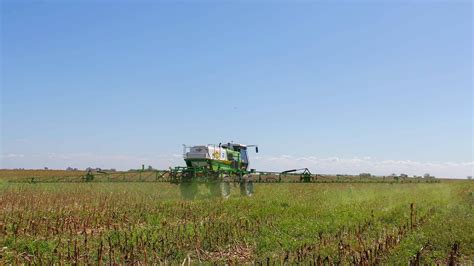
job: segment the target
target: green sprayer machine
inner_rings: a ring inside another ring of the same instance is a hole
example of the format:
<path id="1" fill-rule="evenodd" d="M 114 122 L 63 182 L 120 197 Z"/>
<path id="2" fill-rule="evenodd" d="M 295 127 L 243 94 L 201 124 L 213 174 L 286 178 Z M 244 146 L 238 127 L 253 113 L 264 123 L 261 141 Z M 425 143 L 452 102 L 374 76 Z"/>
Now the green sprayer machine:
<path id="1" fill-rule="evenodd" d="M 198 184 L 203 183 L 207 185 L 213 195 L 220 194 L 225 198 L 229 197 L 231 188 L 230 183 L 239 184 L 241 194 L 249 196 L 253 195 L 253 183 L 256 173 L 254 169 L 249 170 L 248 148 L 255 147 L 255 151 L 258 153 L 258 145 L 247 145 L 231 143 L 215 145 L 211 144 L 206 145 L 190 146 L 183 145 L 183 155 L 186 166 L 170 168 L 169 179 L 171 183 L 179 184 L 183 196 L 187 198 L 194 198 L 198 191 Z"/>

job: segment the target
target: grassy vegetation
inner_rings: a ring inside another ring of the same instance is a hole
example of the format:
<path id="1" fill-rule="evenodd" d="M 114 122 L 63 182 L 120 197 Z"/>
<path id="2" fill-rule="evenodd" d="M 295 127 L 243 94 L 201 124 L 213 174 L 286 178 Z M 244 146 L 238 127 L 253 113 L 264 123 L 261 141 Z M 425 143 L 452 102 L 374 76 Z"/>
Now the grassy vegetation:
<path id="1" fill-rule="evenodd" d="M 28 181 L 34 178 L 47 181 L 65 177 L 76 177 L 84 175 L 86 173 L 83 171 L 76 171 L 54 170 L 16 170 L 0 169 L 0 180 L 9 181 Z"/>
<path id="2" fill-rule="evenodd" d="M 48 183 L 28 184 L 0 182 L 0 263 L 111 263 L 164 262 L 175 264 L 185 262 L 254 262 L 269 263 L 314 262 L 323 264 L 352 263 L 387 263 L 392 264 L 423 263 L 446 263 L 450 260 L 467 263 L 474 261 L 474 182 L 450 181 L 451 182 L 401 184 L 379 183 L 316 183 L 256 184 L 254 197 L 239 197 L 237 187 L 229 200 L 207 197 L 192 201 L 181 201 L 178 186 L 164 183 Z"/>

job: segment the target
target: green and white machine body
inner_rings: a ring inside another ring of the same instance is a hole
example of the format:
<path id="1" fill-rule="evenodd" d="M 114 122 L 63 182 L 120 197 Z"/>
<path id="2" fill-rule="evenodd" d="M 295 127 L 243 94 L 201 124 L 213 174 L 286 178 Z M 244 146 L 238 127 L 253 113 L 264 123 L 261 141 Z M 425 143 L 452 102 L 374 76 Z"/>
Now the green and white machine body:
<path id="1" fill-rule="evenodd" d="M 206 167 L 213 171 L 235 172 L 247 170 L 248 164 L 247 147 L 240 144 L 229 144 L 220 146 L 214 145 L 204 145 L 187 147 L 185 146 L 184 158 L 187 167 Z"/>
<path id="2" fill-rule="evenodd" d="M 259 148 L 255 145 L 247 145 L 231 143 L 215 145 L 213 144 L 190 146 L 183 145 L 183 157 L 187 167 L 177 167 L 171 169 L 174 182 L 178 183 L 185 182 L 199 182 L 218 181 L 224 178 L 231 179 L 235 181 L 254 171 L 249 171 L 249 161 L 247 152 L 249 147 L 255 147 L 257 153 Z"/>

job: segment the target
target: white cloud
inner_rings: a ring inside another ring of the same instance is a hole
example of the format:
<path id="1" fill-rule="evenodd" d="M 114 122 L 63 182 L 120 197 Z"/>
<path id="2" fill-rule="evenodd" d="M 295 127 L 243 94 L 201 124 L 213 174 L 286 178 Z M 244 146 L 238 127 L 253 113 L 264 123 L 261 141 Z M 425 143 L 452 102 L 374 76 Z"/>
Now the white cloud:
<path id="1" fill-rule="evenodd" d="M 23 158 L 24 156 L 24 154 L 15 154 L 11 153 L 4 156 L 7 158 Z"/>
<path id="2" fill-rule="evenodd" d="M 293 155 L 269 156 L 259 155 L 251 157 L 251 168 L 263 171 L 273 171 L 277 172 L 297 168 L 309 168 L 313 173 L 328 174 L 356 174 L 367 172 L 378 175 L 388 175 L 392 173 L 398 174 L 403 173 L 410 175 L 421 175 L 429 173 L 438 177 L 457 178 L 464 178 L 469 175 L 473 175 L 474 162 L 421 162 L 409 160 L 378 160 L 368 156 L 351 158 L 329 157 L 305 156 L 298 157 Z M 85 153 L 63 154 L 54 153 L 29 155 L 9 153 L 1 156 L 0 168 L 40 168 L 47 167 L 55 169 L 63 169 L 69 166 L 80 168 L 92 167 L 113 168 L 124 170 L 140 168 L 142 164 L 149 165 L 161 169 L 167 169 L 174 166 L 183 166 L 184 162 L 181 154 L 127 155 L 109 155 Z"/>
<path id="3" fill-rule="evenodd" d="M 422 175 L 425 173 L 429 173 L 438 177 L 455 178 L 464 178 L 469 175 L 472 175 L 474 170 L 474 162 L 422 162 L 407 160 L 377 160 L 367 156 L 360 158 L 343 158 L 335 157 L 321 158 L 313 156 L 304 157 L 284 156 L 261 156 L 253 158 L 252 168 L 260 169 L 264 169 L 268 171 L 281 171 L 296 168 L 309 168 L 313 173 L 330 174 L 358 174 L 363 172 L 367 172 L 378 175 L 388 175 L 392 173 L 398 174 L 403 173 L 410 175 Z"/>

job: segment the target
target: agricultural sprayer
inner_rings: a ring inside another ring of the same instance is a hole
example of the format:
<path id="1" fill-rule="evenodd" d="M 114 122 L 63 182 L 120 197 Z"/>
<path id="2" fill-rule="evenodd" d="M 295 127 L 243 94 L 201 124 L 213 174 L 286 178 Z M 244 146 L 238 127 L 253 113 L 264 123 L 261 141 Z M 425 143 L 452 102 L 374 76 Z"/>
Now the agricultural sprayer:
<path id="1" fill-rule="evenodd" d="M 220 194 L 225 198 L 229 197 L 231 188 L 230 183 L 239 184 L 241 194 L 249 196 L 253 195 L 253 183 L 256 173 L 254 169 L 249 170 L 249 165 L 248 148 L 255 147 L 255 151 L 258 153 L 258 145 L 247 145 L 231 143 L 215 145 L 211 144 L 206 145 L 190 146 L 183 145 L 183 155 L 186 166 L 170 168 L 169 177 L 170 182 L 179 185 L 183 196 L 187 198 L 194 198 L 198 191 L 198 184 L 203 183 L 209 188 L 212 194 Z"/>

